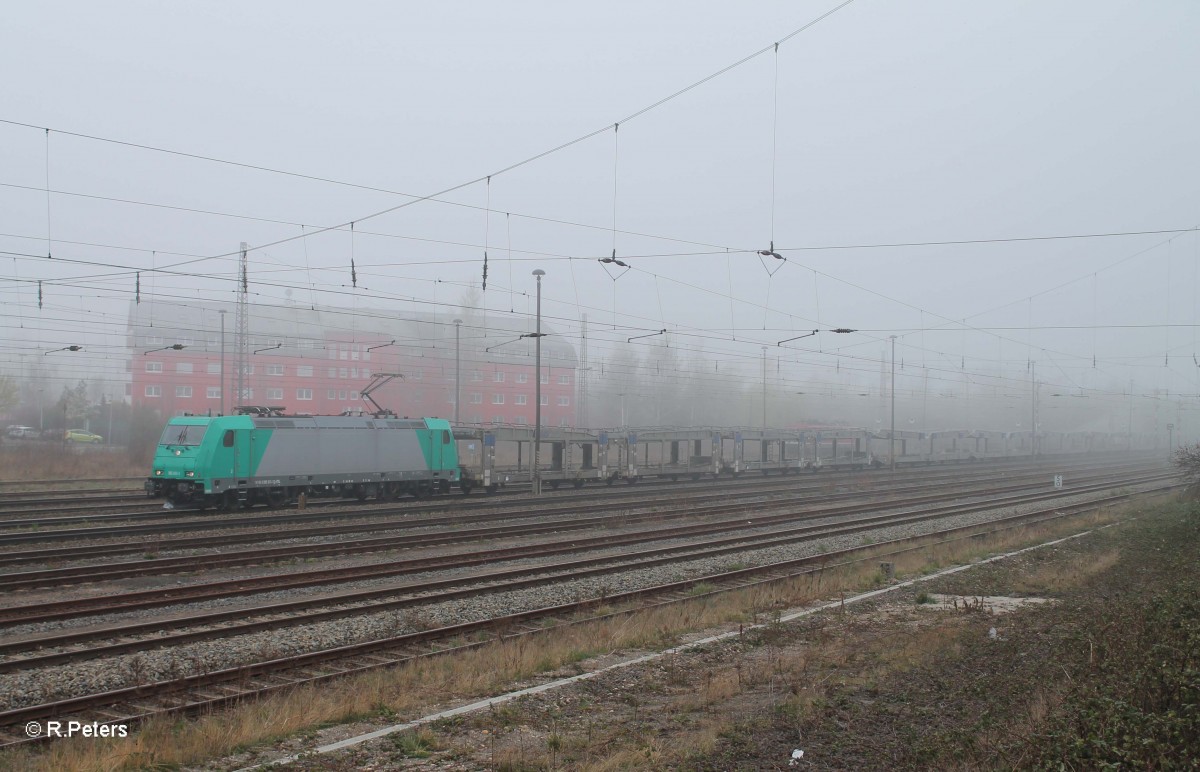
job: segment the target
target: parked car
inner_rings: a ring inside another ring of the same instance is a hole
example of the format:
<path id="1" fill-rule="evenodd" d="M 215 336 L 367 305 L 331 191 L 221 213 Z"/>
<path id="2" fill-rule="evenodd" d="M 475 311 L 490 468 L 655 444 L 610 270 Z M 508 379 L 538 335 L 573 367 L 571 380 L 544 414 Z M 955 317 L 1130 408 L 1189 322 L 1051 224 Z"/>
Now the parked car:
<path id="1" fill-rule="evenodd" d="M 93 444 L 102 442 L 103 437 L 84 430 L 70 429 L 65 432 L 65 439 L 70 442 L 93 443 Z"/>
<path id="2" fill-rule="evenodd" d="M 40 432 L 32 427 L 17 425 L 9 425 L 5 431 L 5 436 L 14 439 L 35 439 L 39 437 Z"/>

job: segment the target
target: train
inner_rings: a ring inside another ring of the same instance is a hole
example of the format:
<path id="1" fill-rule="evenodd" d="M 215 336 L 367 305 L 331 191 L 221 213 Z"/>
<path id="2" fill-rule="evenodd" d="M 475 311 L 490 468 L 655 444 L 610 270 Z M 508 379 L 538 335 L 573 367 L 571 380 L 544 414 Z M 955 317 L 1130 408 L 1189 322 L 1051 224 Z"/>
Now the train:
<path id="1" fill-rule="evenodd" d="M 407 419 L 391 415 L 291 416 L 276 408 L 243 408 L 240 415 L 171 417 L 159 439 L 145 488 L 147 496 L 167 498 L 167 507 L 182 506 L 231 510 L 262 504 L 275 508 L 302 497 L 319 497 L 392 499 L 406 495 L 421 497 L 450 492 L 456 484 L 465 492 L 470 492 L 470 477 L 461 472 L 451 424 L 440 418 Z"/>
<path id="2" fill-rule="evenodd" d="M 390 500 L 408 494 L 419 498 L 448 493 L 456 486 L 464 494 L 477 487 L 491 493 L 508 484 L 532 481 L 536 430 L 528 426 L 453 426 L 443 418 L 404 419 L 386 411 L 328 416 L 285 415 L 279 407 L 240 407 L 234 416 L 183 416 L 170 419 L 160 439 L 146 486 L 147 495 L 167 498 L 167 505 L 229 510 L 262 504 L 277 508 L 303 496 Z M 538 482 L 550 488 L 619 481 L 634 483 L 646 477 L 695 480 L 752 473 L 773 474 L 965 462 L 1048 455 L 1145 450 L 1157 447 L 1152 436 L 1087 433 L 964 431 L 882 433 L 850 428 L 800 429 L 673 428 L 611 431 L 542 427 Z"/>

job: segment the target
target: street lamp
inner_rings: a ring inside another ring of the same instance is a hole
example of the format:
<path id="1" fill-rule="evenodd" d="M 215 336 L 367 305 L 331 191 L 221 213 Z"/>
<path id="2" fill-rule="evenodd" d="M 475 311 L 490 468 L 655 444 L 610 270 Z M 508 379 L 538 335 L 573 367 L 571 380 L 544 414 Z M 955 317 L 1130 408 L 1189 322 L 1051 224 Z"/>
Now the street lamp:
<path id="1" fill-rule="evenodd" d="M 533 486 L 532 493 L 536 496 L 541 495 L 540 450 L 541 434 L 541 380 L 540 373 L 541 351 L 541 292 L 542 278 L 546 273 L 541 269 L 536 269 L 531 274 L 537 278 L 536 329 L 534 335 L 536 339 L 535 364 L 535 428 L 533 470 Z"/>
<path id="2" fill-rule="evenodd" d="M 66 347 L 50 351 L 44 352 L 44 355 L 48 355 L 51 353 L 55 353 L 63 351 L 69 351 L 73 352 L 82 350 L 82 346 L 78 345 L 71 345 Z"/>
<path id="3" fill-rule="evenodd" d="M 148 350 L 142 353 L 145 355 L 159 351 L 168 350 L 172 350 L 177 351 L 181 350 L 185 348 L 184 344 L 177 343 L 171 345 L 156 349 Z"/>
<path id="4" fill-rule="evenodd" d="M 890 471 L 894 473 L 895 469 L 895 356 L 895 342 L 897 335 L 890 336 L 891 344 L 891 357 L 890 416 L 891 427 L 889 437 L 889 449 Z"/>
<path id="5" fill-rule="evenodd" d="M 765 433 L 767 428 L 767 362 L 766 358 L 767 346 L 761 346 L 762 354 L 762 426 Z"/>
<path id="6" fill-rule="evenodd" d="M 454 319 L 453 323 L 455 326 L 455 383 L 454 406 L 454 421 L 456 425 L 460 423 L 460 405 L 461 383 L 460 335 L 462 319 Z"/>
<path id="7" fill-rule="evenodd" d="M 220 396 L 220 414 L 224 416 L 225 410 L 225 396 L 224 392 L 225 382 L 225 319 L 226 309 L 219 309 L 221 335 L 220 344 L 221 346 L 219 371 L 220 375 L 219 392 Z"/>
<path id="8" fill-rule="evenodd" d="M 812 330 L 811 332 L 791 338 L 779 341 L 776 345 L 781 346 L 785 343 L 817 335 L 822 330 Z M 841 334 L 845 334 L 857 332 L 857 329 L 841 328 L 834 328 L 836 329 L 824 330 L 827 332 Z"/>

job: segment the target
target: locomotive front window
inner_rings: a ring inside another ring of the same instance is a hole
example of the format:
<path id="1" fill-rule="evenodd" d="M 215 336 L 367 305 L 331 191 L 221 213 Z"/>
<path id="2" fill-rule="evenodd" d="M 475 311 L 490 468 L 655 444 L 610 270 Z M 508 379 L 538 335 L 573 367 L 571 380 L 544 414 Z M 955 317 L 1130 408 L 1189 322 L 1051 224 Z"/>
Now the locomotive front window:
<path id="1" fill-rule="evenodd" d="M 207 430 L 207 425 L 167 425 L 158 444 L 163 445 L 198 446 Z"/>

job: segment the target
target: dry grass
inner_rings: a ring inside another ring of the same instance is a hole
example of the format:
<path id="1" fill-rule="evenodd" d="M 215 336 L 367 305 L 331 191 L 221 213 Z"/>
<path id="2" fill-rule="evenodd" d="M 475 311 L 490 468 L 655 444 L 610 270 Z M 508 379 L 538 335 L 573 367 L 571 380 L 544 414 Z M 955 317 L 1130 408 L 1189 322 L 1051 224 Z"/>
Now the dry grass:
<path id="1" fill-rule="evenodd" d="M 512 685 L 553 671 L 578 672 L 578 663 L 589 657 L 624 650 L 671 646 L 685 633 L 732 623 L 769 621 L 785 610 L 881 584 L 878 564 L 881 547 L 860 550 L 866 558 L 859 563 L 817 571 L 776 584 L 604 620 L 533 637 L 509 638 L 485 647 L 290 693 L 188 721 L 154 720 L 127 741 L 60 741 L 39 754 L 20 750 L 0 757 L 0 768 L 39 770 L 116 770 L 193 764 L 333 723 L 378 716 L 413 718 L 445 705 L 502 693 Z M 798 655 L 751 662 L 733 671 L 713 673 L 700 687 L 680 697 L 676 706 L 680 714 L 700 714 L 695 726 L 673 739 L 635 738 L 631 748 L 627 739 L 594 738 L 586 752 L 589 770 L 628 769 L 680 758 L 714 743 L 736 718 L 721 711 L 749 688 L 768 684 L 785 710 L 804 711 L 822 692 L 810 677 L 815 668 L 844 664 L 866 657 L 877 657 L 877 673 L 907 667 L 937 646 L 953 645 L 953 636 L 924 631 L 865 650 L 860 639 L 829 640 Z M 970 560 L 1109 521 L 1116 515 L 1095 513 L 1066 521 L 1018 529 L 991 537 L 925 545 L 885 558 L 895 564 L 896 576 L 928 574 L 931 568 Z M 530 758 L 546 759 L 548 739 L 535 748 L 502 751 L 517 757 L 496 758 L 496 768 L 523 769 Z M 1038 585 L 1074 580 L 1102 567 L 1080 566 L 1038 577 Z"/>
<path id="2" fill-rule="evenodd" d="M 106 447 L 81 447 L 71 444 L 27 441 L 22 443 L 6 442 L 0 448 L 0 481 L 13 482 L 40 480 L 57 480 L 65 482 L 86 478 L 128 477 L 146 474 L 147 470 L 144 464 L 135 463 L 122 448 L 110 449 Z M 20 486 L 7 486 L 6 490 L 18 490 Z"/>

